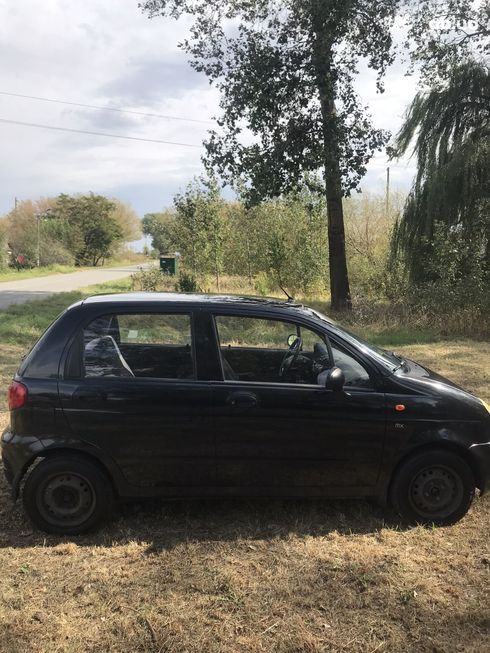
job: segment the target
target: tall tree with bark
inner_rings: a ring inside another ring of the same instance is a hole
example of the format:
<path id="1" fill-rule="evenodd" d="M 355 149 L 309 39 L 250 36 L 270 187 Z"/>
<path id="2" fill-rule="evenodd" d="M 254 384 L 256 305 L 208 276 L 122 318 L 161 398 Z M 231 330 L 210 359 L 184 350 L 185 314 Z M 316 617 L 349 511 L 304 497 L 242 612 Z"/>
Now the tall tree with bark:
<path id="1" fill-rule="evenodd" d="M 264 199 L 279 196 L 304 185 L 324 193 L 327 207 L 331 304 L 333 309 L 349 308 L 351 304 L 346 257 L 342 199 L 358 186 L 373 153 L 384 145 L 389 134 L 374 127 L 368 112 L 355 91 L 354 82 L 361 61 L 377 72 L 377 85 L 381 92 L 383 74 L 393 59 L 391 29 L 399 4 L 398 0 L 147 0 L 140 5 L 149 16 L 191 17 L 190 37 L 182 44 L 196 70 L 204 72 L 220 91 L 222 115 L 218 122 L 219 130 L 212 132 L 206 144 L 206 160 L 226 182 L 246 184 L 248 202 L 253 205 Z"/>

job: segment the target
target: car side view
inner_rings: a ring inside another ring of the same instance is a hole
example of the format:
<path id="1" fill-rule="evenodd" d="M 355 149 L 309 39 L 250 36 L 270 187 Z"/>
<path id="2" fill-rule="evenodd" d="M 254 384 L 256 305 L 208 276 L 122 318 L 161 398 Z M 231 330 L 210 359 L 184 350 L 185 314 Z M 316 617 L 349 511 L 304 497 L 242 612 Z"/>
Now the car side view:
<path id="1" fill-rule="evenodd" d="M 465 516 L 477 489 L 485 493 L 490 479 L 490 411 L 483 401 L 420 365 L 362 341 L 316 311 L 297 303 L 247 297 L 167 293 L 129 293 L 92 296 L 69 307 L 46 331 L 21 364 L 9 389 L 10 426 L 2 434 L 2 461 L 15 500 L 21 492 L 25 509 L 35 526 L 52 533 L 77 534 L 93 528 L 109 515 L 117 497 L 290 496 L 370 497 L 392 506 L 408 522 L 448 525 Z"/>

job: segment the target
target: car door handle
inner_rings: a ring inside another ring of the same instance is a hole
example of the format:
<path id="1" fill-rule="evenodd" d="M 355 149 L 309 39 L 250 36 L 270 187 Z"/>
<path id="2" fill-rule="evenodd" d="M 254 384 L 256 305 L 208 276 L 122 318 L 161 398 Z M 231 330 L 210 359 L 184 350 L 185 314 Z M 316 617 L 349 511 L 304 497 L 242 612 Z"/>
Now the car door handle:
<path id="1" fill-rule="evenodd" d="M 251 392 L 241 391 L 230 393 L 230 395 L 227 398 L 227 404 L 232 406 L 241 407 L 250 407 L 254 406 L 258 404 L 258 398 L 256 394 Z"/>

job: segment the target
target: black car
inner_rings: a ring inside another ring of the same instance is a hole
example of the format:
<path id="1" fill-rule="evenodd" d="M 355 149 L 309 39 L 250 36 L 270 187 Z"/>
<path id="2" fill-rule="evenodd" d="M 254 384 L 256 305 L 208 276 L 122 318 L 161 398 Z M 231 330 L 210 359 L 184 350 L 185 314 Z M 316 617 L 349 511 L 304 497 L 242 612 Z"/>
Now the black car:
<path id="1" fill-rule="evenodd" d="M 296 303 L 246 297 L 152 293 L 92 296 L 69 307 L 47 330 L 21 364 L 9 389 L 11 425 L 2 435 L 2 460 L 14 499 L 22 492 L 25 509 L 36 526 L 53 533 L 76 534 L 96 526 L 110 511 L 114 498 L 161 496 L 170 497 L 231 495 L 264 496 L 364 496 L 392 503 L 402 517 L 412 522 L 446 525 L 457 521 L 468 511 L 477 487 L 483 493 L 490 479 L 490 413 L 484 402 L 416 363 L 361 341 L 316 311 Z"/>

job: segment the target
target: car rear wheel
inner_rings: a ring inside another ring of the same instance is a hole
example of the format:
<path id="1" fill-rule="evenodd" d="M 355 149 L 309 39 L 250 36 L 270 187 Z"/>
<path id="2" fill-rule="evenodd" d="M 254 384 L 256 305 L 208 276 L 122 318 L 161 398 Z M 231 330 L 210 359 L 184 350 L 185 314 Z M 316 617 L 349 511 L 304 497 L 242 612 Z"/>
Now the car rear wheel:
<path id="1" fill-rule="evenodd" d="M 391 502 L 401 517 L 410 523 L 433 524 L 441 526 L 453 524 L 461 519 L 469 510 L 475 494 L 475 480 L 471 469 L 464 459 L 453 452 L 438 450 L 432 450 L 419 453 L 405 461 L 397 471 L 391 486 Z"/>
<path id="2" fill-rule="evenodd" d="M 79 534 L 94 528 L 108 515 L 113 504 L 113 491 L 109 480 L 104 472 L 96 465 L 83 459 L 72 456 L 58 456 L 41 461 L 27 477 L 23 492 L 23 501 L 25 510 L 33 523 L 42 530 L 50 533 L 70 535 Z"/>

